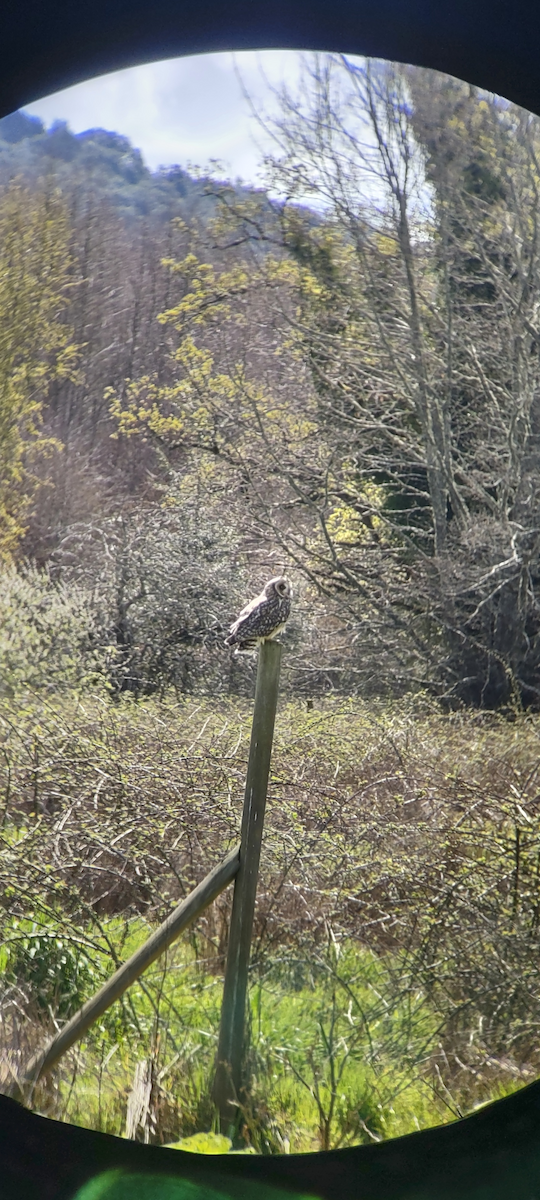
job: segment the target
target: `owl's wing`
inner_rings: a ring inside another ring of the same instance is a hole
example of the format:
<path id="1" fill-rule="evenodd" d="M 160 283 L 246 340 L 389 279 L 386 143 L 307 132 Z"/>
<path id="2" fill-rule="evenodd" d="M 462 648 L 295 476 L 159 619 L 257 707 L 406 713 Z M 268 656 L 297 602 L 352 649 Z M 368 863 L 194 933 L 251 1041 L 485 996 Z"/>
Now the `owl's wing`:
<path id="1" fill-rule="evenodd" d="M 248 603 L 242 610 L 238 617 L 230 627 L 230 634 L 236 634 L 240 628 L 246 621 L 250 624 L 249 619 L 254 613 L 258 611 L 262 603 L 266 598 L 263 593 Z"/>

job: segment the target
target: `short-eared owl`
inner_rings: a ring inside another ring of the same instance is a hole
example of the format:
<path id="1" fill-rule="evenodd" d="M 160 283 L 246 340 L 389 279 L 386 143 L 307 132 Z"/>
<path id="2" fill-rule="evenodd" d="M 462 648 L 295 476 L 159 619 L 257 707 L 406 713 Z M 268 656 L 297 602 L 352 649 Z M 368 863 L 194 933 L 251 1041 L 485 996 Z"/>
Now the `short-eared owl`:
<path id="1" fill-rule="evenodd" d="M 247 604 L 231 627 L 225 645 L 236 646 L 240 650 L 249 648 L 259 641 L 271 640 L 281 631 L 291 613 L 292 586 L 286 576 L 279 576 L 270 580 L 265 586 L 261 594 Z"/>

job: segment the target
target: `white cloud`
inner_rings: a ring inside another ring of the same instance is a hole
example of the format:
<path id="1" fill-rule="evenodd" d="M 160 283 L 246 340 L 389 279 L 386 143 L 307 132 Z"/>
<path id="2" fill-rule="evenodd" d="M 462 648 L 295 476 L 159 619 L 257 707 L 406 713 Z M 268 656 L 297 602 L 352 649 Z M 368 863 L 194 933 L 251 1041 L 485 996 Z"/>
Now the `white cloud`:
<path id="1" fill-rule="evenodd" d="M 257 132 L 235 68 L 235 62 L 247 90 L 254 100 L 258 110 L 272 105 L 272 95 L 268 83 L 275 86 L 283 82 L 293 86 L 299 75 L 301 55 L 291 51 L 264 51 L 260 52 L 223 53 L 167 60 L 109 74 L 72 87 L 29 105 L 25 111 L 39 117 L 49 126 L 55 120 L 66 120 L 73 132 L 99 127 L 125 134 L 142 153 L 149 168 L 176 163 L 185 166 L 189 163 L 204 166 L 212 158 L 223 162 L 230 177 L 256 182 L 260 153 L 255 143 Z"/>

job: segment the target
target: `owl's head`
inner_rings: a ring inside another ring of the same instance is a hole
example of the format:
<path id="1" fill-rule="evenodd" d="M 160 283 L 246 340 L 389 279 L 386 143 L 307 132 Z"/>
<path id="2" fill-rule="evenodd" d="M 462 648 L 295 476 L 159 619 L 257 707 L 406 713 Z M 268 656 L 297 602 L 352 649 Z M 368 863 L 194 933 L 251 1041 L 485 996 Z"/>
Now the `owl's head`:
<path id="1" fill-rule="evenodd" d="M 264 592 L 269 599 L 272 595 L 276 595 L 280 600 L 292 598 L 292 587 L 289 579 L 285 576 L 279 576 L 270 580 L 265 586 Z"/>

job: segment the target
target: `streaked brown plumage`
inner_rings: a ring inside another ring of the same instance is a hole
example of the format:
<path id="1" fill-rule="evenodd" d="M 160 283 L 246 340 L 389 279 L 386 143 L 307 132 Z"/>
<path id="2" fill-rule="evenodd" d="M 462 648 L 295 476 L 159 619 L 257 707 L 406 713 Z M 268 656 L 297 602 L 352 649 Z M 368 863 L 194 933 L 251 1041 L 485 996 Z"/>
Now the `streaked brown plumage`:
<path id="1" fill-rule="evenodd" d="M 283 628 L 290 614 L 291 609 L 292 589 L 290 582 L 286 576 L 277 576 L 269 581 L 259 595 L 247 604 L 231 627 L 225 644 L 240 649 L 245 649 L 261 641 L 273 639 Z"/>

